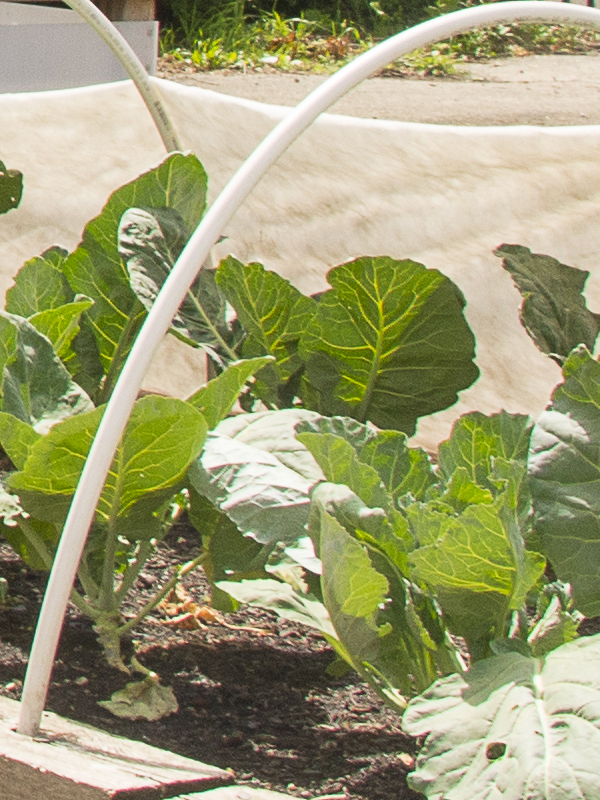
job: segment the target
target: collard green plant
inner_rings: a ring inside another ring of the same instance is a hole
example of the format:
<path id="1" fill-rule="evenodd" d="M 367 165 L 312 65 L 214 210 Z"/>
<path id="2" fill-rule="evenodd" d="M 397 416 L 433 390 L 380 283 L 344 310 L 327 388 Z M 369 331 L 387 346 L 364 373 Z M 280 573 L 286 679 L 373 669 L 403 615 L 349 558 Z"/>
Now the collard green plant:
<path id="1" fill-rule="evenodd" d="M 159 166 L 118 189 L 112 194 L 100 215 L 87 224 L 80 245 L 71 254 L 56 246 L 27 262 L 16 276 L 14 286 L 7 292 L 6 311 L 24 317 L 51 341 L 75 381 L 84 388 L 95 404 L 101 404 L 109 398 L 117 378 L 147 311 L 131 288 L 126 264 L 119 251 L 119 232 L 122 218 L 131 207 L 142 206 L 159 218 L 176 219 L 186 234 L 172 245 L 170 257 L 175 258 L 190 230 L 196 227 L 205 209 L 207 179 L 203 167 L 194 155 L 172 154 Z"/>
<path id="2" fill-rule="evenodd" d="M 100 499 L 78 574 L 86 597 L 74 593 L 78 607 L 93 620 L 110 662 L 123 668 L 118 641 L 130 627 L 119 619 L 119 607 L 156 544 L 166 532 L 171 498 L 180 490 L 187 468 L 201 450 L 208 429 L 203 416 L 191 406 L 180 400 L 149 396 L 137 402 Z M 3 490 L 20 511 L 3 520 L 3 533 L 23 558 L 37 568 L 50 568 L 67 512 L 103 411 L 99 408 L 56 423 L 46 435 L 17 442 L 0 437 L 6 449 L 21 467 L 8 477 Z"/>
<path id="3" fill-rule="evenodd" d="M 205 348 L 221 367 L 226 360 L 271 355 L 275 360 L 258 373 L 251 394 L 271 408 L 299 406 L 328 415 L 342 415 L 413 434 L 418 417 L 447 407 L 455 402 L 459 391 L 471 385 L 478 375 L 474 360 L 474 339 L 463 315 L 464 299 L 455 285 L 440 273 L 408 260 L 398 261 L 386 257 L 362 258 L 333 268 L 327 275 L 332 287 L 316 299 L 304 296 L 287 281 L 256 263 L 245 266 L 231 256 L 222 262 L 214 274 L 217 285 L 194 285 L 173 324 L 173 332 Z M 128 211 L 129 226 L 121 226 L 121 253 L 127 255 L 132 287 L 146 307 L 150 307 L 167 276 L 178 248 L 169 247 L 169 238 L 179 241 L 180 233 L 168 233 L 166 222 L 150 217 L 144 209 Z M 225 326 L 225 300 L 236 310 L 236 320 Z M 222 292 L 222 302 L 215 293 L 217 286 Z"/>

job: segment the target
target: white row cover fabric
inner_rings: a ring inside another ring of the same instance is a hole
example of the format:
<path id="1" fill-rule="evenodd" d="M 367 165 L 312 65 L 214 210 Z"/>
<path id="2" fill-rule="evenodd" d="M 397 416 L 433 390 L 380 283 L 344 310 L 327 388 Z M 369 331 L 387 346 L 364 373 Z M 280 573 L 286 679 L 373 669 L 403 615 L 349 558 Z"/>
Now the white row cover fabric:
<path id="1" fill-rule="evenodd" d="M 258 260 L 283 275 L 306 293 L 324 289 L 328 268 L 363 254 L 413 259 L 441 270 L 457 283 L 467 298 L 466 315 L 477 339 L 477 362 L 482 375 L 453 408 L 420 422 L 416 441 L 432 448 L 447 435 L 454 419 L 468 410 L 540 413 L 561 376 L 557 365 L 539 353 L 519 323 L 520 296 L 492 251 L 502 243 L 521 244 L 592 272 L 586 290 L 591 309 L 600 311 L 600 268 L 596 266 L 598 201 L 600 197 L 600 126 L 540 128 L 530 127 L 462 128 L 322 115 L 269 172 L 223 233 L 228 238 L 215 249 L 215 260 L 230 253 L 243 261 Z M 0 96 L 0 160 L 24 173 L 25 187 L 22 206 L 0 218 L 0 291 L 4 293 L 22 263 L 55 243 L 71 249 L 78 243 L 84 224 L 100 211 L 112 190 L 163 160 L 164 150 L 147 111 L 131 82 L 80 89 Z M 215 197 L 242 162 L 287 111 L 285 107 L 271 106 L 155 79 L 184 146 L 198 155 L 209 175 L 211 199 Z M 169 342 L 146 380 L 146 388 L 186 396 L 204 379 L 202 355 L 173 340 Z"/>

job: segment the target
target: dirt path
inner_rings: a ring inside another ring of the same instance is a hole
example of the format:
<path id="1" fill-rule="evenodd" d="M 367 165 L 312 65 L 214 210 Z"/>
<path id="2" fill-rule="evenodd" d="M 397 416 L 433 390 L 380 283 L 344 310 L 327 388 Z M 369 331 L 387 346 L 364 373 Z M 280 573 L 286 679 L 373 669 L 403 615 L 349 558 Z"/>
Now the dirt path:
<path id="1" fill-rule="evenodd" d="M 600 56 L 594 53 L 589 55 L 544 55 L 492 60 L 486 63 L 464 64 L 459 77 L 440 79 L 373 78 L 365 82 L 336 104 L 332 111 L 366 118 L 391 119 L 425 123 L 463 125 L 530 125 L 553 126 L 600 124 Z M 324 76 L 302 74 L 217 72 L 188 74 L 165 71 L 159 75 L 184 83 L 244 98 L 281 105 L 294 105 L 325 80 Z"/>

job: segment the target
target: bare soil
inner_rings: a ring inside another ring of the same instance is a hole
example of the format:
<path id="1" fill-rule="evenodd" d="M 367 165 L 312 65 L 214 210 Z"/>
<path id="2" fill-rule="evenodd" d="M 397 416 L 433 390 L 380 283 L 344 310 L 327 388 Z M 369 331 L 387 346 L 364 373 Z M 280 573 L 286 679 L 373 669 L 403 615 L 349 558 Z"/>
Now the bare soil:
<path id="1" fill-rule="evenodd" d="M 278 623 L 274 616 L 249 608 L 190 632 L 165 626 L 166 615 L 159 610 L 134 632 L 134 645 L 141 663 L 159 674 L 163 684 L 172 686 L 179 704 L 179 712 L 154 722 L 119 719 L 97 704 L 133 679 L 107 666 L 90 623 L 71 607 L 65 623 L 46 708 L 65 717 L 90 724 L 107 731 L 144 742 L 220 767 L 232 769 L 238 783 L 270 789 L 305 798 L 334 795 L 349 800 L 414 800 L 422 796 L 407 789 L 406 778 L 416 752 L 415 742 L 402 733 L 398 718 L 352 673 L 335 678 L 325 672 L 333 660 L 332 650 L 317 633 L 292 623 Z M 0 547 L 0 574 L 7 578 L 11 593 L 0 611 L 0 694 L 18 699 L 47 576 L 26 569 L 7 545 Z M 179 524 L 174 527 L 137 582 L 135 601 L 125 609 L 127 614 L 146 601 L 169 576 L 174 566 L 198 555 L 200 538 L 193 528 Z M 208 586 L 201 568 L 183 579 L 188 593 L 198 603 L 207 602 Z"/>
<path id="2" fill-rule="evenodd" d="M 331 112 L 366 118 L 450 125 L 485 126 L 510 125 L 565 126 L 600 124 L 600 54 L 592 51 L 584 55 L 535 55 L 461 64 L 457 75 L 438 79 L 424 78 L 375 77 L 362 83 L 334 106 Z M 161 60 L 157 75 L 182 83 L 265 103 L 294 106 L 327 77 L 322 75 L 281 72 L 267 67 L 261 72 L 222 71 L 214 72 L 195 72 L 191 67 Z"/>

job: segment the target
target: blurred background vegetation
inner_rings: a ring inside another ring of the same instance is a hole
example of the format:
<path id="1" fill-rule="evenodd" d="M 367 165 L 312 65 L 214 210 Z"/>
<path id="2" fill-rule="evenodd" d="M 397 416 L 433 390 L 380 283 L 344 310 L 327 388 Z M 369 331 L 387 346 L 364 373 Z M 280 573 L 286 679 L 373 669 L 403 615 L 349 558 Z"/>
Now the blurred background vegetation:
<path id="1" fill-rule="evenodd" d="M 424 20 L 465 7 L 480 4 L 477 0 L 158 0 L 158 17 L 161 23 L 161 53 L 167 65 L 193 71 L 224 68 L 250 70 L 278 69 L 298 71 L 331 71 L 380 40 Z M 426 76 L 451 75 L 458 60 L 547 52 L 581 52 L 598 46 L 599 35 L 570 26 L 515 24 L 495 26 L 466 33 L 404 58 L 389 67 L 387 73 L 414 74 Z"/>

